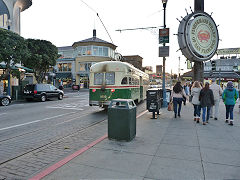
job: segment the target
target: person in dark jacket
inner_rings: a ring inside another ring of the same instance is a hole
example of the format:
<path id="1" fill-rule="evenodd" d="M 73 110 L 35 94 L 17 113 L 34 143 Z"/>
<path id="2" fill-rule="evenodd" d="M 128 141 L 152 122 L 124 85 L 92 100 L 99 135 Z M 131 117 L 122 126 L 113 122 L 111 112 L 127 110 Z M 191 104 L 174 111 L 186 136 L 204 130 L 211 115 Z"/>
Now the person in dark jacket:
<path id="1" fill-rule="evenodd" d="M 229 121 L 229 125 L 233 126 L 233 112 L 234 106 L 236 103 L 237 98 L 238 100 L 238 94 L 237 90 L 233 87 L 233 84 L 230 80 L 227 84 L 227 86 L 222 95 L 222 98 L 224 102 L 226 109 L 226 118 L 225 122 L 228 123 Z M 230 122 L 229 119 L 229 114 L 230 116 Z"/>
<path id="2" fill-rule="evenodd" d="M 206 81 L 205 86 L 200 92 L 199 98 L 200 104 L 202 108 L 202 117 L 203 125 L 207 125 L 205 124 L 208 123 L 209 118 L 210 114 L 210 109 L 212 105 L 213 107 L 214 103 L 214 98 L 213 93 L 211 89 L 209 89 L 209 83 L 207 82 Z M 206 116 L 206 112 L 207 110 L 207 114 Z"/>

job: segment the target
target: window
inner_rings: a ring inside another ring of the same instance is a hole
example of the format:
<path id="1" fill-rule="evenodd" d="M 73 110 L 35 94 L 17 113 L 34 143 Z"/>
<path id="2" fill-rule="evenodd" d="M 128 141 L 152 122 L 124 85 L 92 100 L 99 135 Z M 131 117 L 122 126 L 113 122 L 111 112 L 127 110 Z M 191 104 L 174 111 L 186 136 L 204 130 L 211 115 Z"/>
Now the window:
<path id="1" fill-rule="evenodd" d="M 128 84 L 127 79 L 127 77 L 124 77 L 121 82 L 122 85 L 124 85 Z"/>
<path id="2" fill-rule="evenodd" d="M 72 64 L 70 63 L 68 63 L 68 71 L 71 71 L 72 69 Z"/>
<path id="3" fill-rule="evenodd" d="M 104 74 L 102 73 L 95 73 L 94 76 L 94 84 L 97 85 L 102 85 L 103 83 L 103 78 Z"/>
<path id="4" fill-rule="evenodd" d="M 85 55 L 87 54 L 87 48 L 86 47 L 82 47 L 82 53 L 80 54 Z"/>
<path id="5" fill-rule="evenodd" d="M 79 71 L 85 71 L 86 69 L 85 68 L 85 64 L 83 63 L 79 63 Z"/>
<path id="6" fill-rule="evenodd" d="M 7 25 L 8 19 L 9 17 L 10 19 L 10 15 L 7 7 L 5 3 L 1 0 L 0 1 L 0 27 L 7 28 L 8 28 L 8 23 Z"/>
<path id="7" fill-rule="evenodd" d="M 132 85 L 133 83 L 132 79 L 133 78 L 129 77 L 129 85 Z"/>
<path id="8" fill-rule="evenodd" d="M 98 47 L 97 46 L 93 46 L 93 55 L 96 56 L 99 54 L 98 51 Z"/>
<path id="9" fill-rule="evenodd" d="M 61 73 L 62 69 L 62 63 L 59 63 L 58 66 L 58 71 L 60 71 Z"/>
<path id="10" fill-rule="evenodd" d="M 115 73 L 113 72 L 109 72 L 111 73 L 106 73 L 105 76 L 106 85 L 114 85 L 115 83 Z"/>
<path id="11" fill-rule="evenodd" d="M 102 47 L 98 47 L 98 53 L 99 51 L 98 55 L 100 56 L 103 56 L 103 48 Z"/>
<path id="12" fill-rule="evenodd" d="M 107 47 L 103 47 L 103 56 L 108 56 L 108 48 Z"/>
<path id="13" fill-rule="evenodd" d="M 92 55 L 92 52 L 91 47 L 93 46 L 87 46 L 87 55 Z"/>
<path id="14" fill-rule="evenodd" d="M 68 71 L 67 65 L 69 64 L 65 63 L 63 65 L 63 71 L 66 71 L 64 72 Z"/>

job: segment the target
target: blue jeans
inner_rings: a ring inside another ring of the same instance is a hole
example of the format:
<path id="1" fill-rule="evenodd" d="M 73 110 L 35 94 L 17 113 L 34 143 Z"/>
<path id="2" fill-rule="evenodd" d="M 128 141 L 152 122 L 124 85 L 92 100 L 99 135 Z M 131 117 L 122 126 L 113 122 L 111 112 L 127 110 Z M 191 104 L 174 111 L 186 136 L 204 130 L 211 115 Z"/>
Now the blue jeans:
<path id="1" fill-rule="evenodd" d="M 201 107 L 200 105 L 193 105 L 194 107 L 194 117 L 197 117 L 195 116 L 200 117 Z"/>
<path id="2" fill-rule="evenodd" d="M 233 120 L 233 113 L 234 105 L 225 105 L 226 109 L 226 119 L 228 119 L 229 118 L 229 114 L 230 116 L 230 120 Z"/>
<path id="3" fill-rule="evenodd" d="M 203 112 L 202 117 L 202 121 L 204 122 L 209 120 L 210 112 L 210 108 L 212 107 L 208 106 L 206 107 L 202 107 Z M 207 117 L 206 114 L 206 109 L 207 111 Z"/>
<path id="4" fill-rule="evenodd" d="M 174 109 L 174 113 L 180 115 L 181 109 L 183 98 L 177 98 L 173 97 L 173 103 Z M 177 105 L 179 105 L 178 108 L 178 112 L 177 109 Z"/>

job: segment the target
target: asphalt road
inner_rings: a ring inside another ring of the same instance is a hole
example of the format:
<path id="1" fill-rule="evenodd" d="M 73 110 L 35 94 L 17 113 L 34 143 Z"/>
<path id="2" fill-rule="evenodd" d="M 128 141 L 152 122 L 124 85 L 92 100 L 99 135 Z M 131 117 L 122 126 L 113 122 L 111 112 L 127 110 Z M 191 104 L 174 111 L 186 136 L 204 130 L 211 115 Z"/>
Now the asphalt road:
<path id="1" fill-rule="evenodd" d="M 44 102 L 25 102 L 25 101 L 14 103 L 7 107 L 0 107 L 0 179 L 24 179 L 28 178 L 80 148 L 83 147 L 93 141 L 107 132 L 107 112 L 98 107 L 88 107 L 88 91 L 82 91 L 80 92 L 71 92 L 67 93 L 62 101 L 58 100 L 51 100 Z M 145 110 L 145 103 L 139 104 L 137 110 L 139 113 Z"/>

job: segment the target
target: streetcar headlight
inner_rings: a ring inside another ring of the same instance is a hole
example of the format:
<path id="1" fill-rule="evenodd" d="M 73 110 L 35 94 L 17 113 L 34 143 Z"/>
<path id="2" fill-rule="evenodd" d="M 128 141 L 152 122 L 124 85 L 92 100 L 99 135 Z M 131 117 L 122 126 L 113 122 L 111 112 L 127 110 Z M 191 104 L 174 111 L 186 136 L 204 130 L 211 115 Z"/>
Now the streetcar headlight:
<path id="1" fill-rule="evenodd" d="M 115 89 L 111 89 L 111 92 L 115 92 Z"/>
<path id="2" fill-rule="evenodd" d="M 96 89 L 92 89 L 92 92 L 96 92 Z"/>

